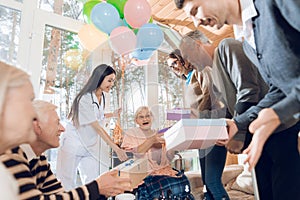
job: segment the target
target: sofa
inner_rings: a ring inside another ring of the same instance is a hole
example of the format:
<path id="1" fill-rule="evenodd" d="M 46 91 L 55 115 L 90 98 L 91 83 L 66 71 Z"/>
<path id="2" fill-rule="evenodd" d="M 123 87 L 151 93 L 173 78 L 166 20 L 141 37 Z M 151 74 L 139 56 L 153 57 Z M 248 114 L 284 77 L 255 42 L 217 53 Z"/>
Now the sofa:
<path id="1" fill-rule="evenodd" d="M 254 200 L 254 193 L 252 183 L 252 178 L 251 174 L 243 163 L 244 159 L 245 159 L 244 155 L 239 155 L 239 156 L 228 153 L 226 162 L 222 177 L 222 182 L 225 188 L 229 195 L 231 200 Z M 204 186 L 202 180 L 200 171 L 187 171 L 185 173 L 188 178 L 190 182 L 191 187 L 191 191 L 195 198 L 195 199 L 199 200 L 203 199 L 203 188 Z"/>

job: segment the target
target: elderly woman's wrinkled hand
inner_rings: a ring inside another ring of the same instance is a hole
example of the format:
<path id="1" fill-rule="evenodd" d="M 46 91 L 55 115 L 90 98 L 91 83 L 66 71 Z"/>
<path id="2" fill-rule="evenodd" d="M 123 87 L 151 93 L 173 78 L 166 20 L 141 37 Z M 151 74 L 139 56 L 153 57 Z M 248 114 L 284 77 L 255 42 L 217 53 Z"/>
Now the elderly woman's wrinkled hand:
<path id="1" fill-rule="evenodd" d="M 162 148 L 162 145 L 166 144 L 165 143 L 165 139 L 161 137 L 162 136 L 157 134 L 155 135 L 150 139 L 152 139 L 152 143 L 153 143 L 152 147 L 157 148 Z"/>

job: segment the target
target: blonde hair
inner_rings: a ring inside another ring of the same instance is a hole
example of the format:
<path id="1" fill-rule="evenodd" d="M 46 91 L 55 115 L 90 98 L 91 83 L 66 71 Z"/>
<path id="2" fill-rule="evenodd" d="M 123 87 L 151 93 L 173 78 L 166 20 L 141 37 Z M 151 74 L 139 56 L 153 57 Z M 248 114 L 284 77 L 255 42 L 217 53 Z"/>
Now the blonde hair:
<path id="1" fill-rule="evenodd" d="M 8 92 L 10 88 L 15 88 L 23 86 L 25 83 L 30 82 L 30 76 L 24 71 L 20 69 L 0 61 L 0 121 L 2 121 L 2 116 L 3 108 L 5 105 L 5 101 L 7 93 Z M 19 100 L 22 101 L 22 99 Z"/>
<path id="2" fill-rule="evenodd" d="M 47 121 L 48 119 L 48 112 L 52 110 L 56 110 L 57 106 L 49 102 L 42 100 L 34 100 L 33 102 L 33 106 L 37 114 L 38 121 Z"/>
<path id="3" fill-rule="evenodd" d="M 153 117 L 153 113 L 152 112 L 148 106 L 141 106 L 136 110 L 135 114 L 134 118 L 135 117 L 134 119 L 136 120 L 137 119 L 139 114 L 144 110 L 149 111 L 151 117 Z"/>

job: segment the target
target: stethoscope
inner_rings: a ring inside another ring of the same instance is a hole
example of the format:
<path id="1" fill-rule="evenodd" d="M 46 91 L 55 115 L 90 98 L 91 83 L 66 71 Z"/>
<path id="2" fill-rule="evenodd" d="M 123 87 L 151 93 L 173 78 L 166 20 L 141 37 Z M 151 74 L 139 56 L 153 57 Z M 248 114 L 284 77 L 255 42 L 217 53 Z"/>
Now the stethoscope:
<path id="1" fill-rule="evenodd" d="M 95 101 L 94 100 L 92 92 L 90 93 L 92 100 L 92 104 L 95 104 L 97 107 L 99 111 L 100 108 L 99 103 Z M 104 95 L 102 92 L 103 105 L 105 106 L 105 100 Z"/>

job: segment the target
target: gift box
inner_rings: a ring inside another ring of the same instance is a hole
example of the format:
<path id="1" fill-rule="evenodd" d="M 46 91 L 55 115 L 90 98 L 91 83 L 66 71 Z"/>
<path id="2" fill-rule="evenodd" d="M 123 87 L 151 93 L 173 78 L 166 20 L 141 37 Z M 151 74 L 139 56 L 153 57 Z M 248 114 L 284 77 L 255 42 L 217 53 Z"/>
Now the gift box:
<path id="1" fill-rule="evenodd" d="M 191 111 L 188 109 L 177 108 L 173 109 L 167 110 L 167 120 L 177 120 L 177 121 L 181 119 L 189 119 L 190 117 Z"/>
<path id="2" fill-rule="evenodd" d="M 118 169 L 119 171 L 119 176 L 129 178 L 131 181 L 131 188 L 133 189 L 138 187 L 138 185 L 142 183 L 143 179 L 149 175 L 151 173 L 149 164 L 148 159 L 144 158 L 141 158 L 137 159 L 130 159 L 122 163 L 113 169 Z"/>
<path id="3" fill-rule="evenodd" d="M 209 147 L 214 145 L 217 140 L 222 139 L 228 139 L 228 136 L 225 119 L 182 119 L 176 123 L 164 133 L 164 137 L 166 141 L 166 146 L 167 150 L 177 150 L 179 151 L 189 149 L 205 149 Z"/>

